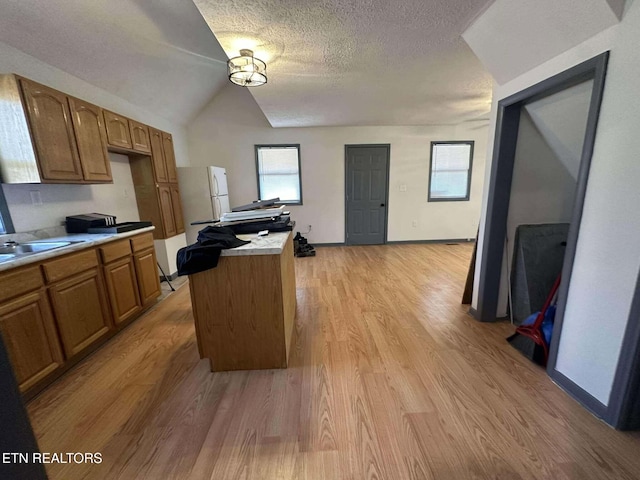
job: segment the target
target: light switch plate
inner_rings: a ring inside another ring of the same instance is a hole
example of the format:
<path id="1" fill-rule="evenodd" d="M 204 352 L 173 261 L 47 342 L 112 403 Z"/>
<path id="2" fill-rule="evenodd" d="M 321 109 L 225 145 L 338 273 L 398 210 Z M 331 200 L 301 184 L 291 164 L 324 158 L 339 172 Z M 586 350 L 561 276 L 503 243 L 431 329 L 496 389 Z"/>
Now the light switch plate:
<path id="1" fill-rule="evenodd" d="M 400 184 L 399 187 L 399 191 L 404 192 L 408 191 L 407 190 L 407 185 L 405 184 Z"/>

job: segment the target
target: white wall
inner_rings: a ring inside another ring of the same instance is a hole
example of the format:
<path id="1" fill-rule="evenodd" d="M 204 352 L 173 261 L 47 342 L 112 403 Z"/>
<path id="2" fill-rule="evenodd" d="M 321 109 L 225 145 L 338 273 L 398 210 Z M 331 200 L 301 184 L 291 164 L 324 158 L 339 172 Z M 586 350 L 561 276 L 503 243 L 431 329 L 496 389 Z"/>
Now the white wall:
<path id="1" fill-rule="evenodd" d="M 640 264 L 640 218 L 637 210 L 640 203 L 640 163 L 637 156 L 640 151 L 640 91 L 637 80 L 640 72 L 640 2 L 629 2 L 622 22 L 502 86 L 494 88 L 494 107 L 490 138 L 493 138 L 497 101 L 603 52 L 611 49 L 609 65 L 579 237 L 556 366 L 557 370 L 603 403 L 608 403 Z M 481 259 L 476 269 L 475 293 L 478 285 Z M 485 211 L 488 186 L 487 182 L 483 198 L 483 211 Z M 490 143 L 488 151 L 492 152 L 494 146 Z M 477 307 L 477 292 L 473 304 Z M 480 228 L 484 232 L 484 220 Z"/>
<path id="2" fill-rule="evenodd" d="M 458 126 L 402 127 L 350 127 L 272 128 L 248 91 L 230 84 L 220 92 L 188 127 L 189 151 L 192 166 L 218 165 L 227 168 L 231 205 L 237 205 L 251 202 L 257 198 L 254 144 L 300 143 L 303 199 L 304 205 L 290 207 L 299 231 L 305 232 L 308 225 L 312 225 L 312 231 L 307 237 L 313 243 L 344 243 L 344 149 L 346 144 L 391 144 L 388 241 L 435 239 L 475 238 L 479 218 L 487 139 L 486 122 L 463 124 Z M 472 177 L 471 200 L 467 202 L 427 202 L 430 142 L 436 140 L 472 140 L 476 141 Z M 400 185 L 406 185 L 406 192 L 400 192 Z"/>
<path id="3" fill-rule="evenodd" d="M 70 215 L 94 212 L 116 215 L 118 221 L 135 221 L 139 220 L 131 172 L 128 157 L 110 152 L 111 167 L 114 183 L 105 185 L 82 185 L 32 184 L 28 185 L 14 184 L 6 184 L 2 186 L 9 206 L 15 230 L 19 232 L 23 232 L 61 225 L 66 216 Z M 38 192 L 42 200 L 42 205 L 32 205 L 31 192 Z"/>
<path id="4" fill-rule="evenodd" d="M 107 185 L 2 185 L 15 228 L 18 232 L 58 226 L 65 216 L 72 214 L 92 212 L 115 214 L 119 221 L 139 220 L 129 167 L 122 155 L 110 154 L 115 183 Z M 16 73 L 31 79 L 134 119 L 172 133 L 178 166 L 188 165 L 186 131 L 184 126 L 150 113 L 131 103 L 26 54 L 0 41 L 0 73 Z M 187 243 L 182 234 L 180 242 L 172 241 L 165 254 L 159 255 L 159 260 L 168 273 L 175 272 L 175 257 L 177 243 L 183 245 Z M 43 202 L 43 206 L 32 206 L 30 194 L 34 189 L 39 191 Z"/>

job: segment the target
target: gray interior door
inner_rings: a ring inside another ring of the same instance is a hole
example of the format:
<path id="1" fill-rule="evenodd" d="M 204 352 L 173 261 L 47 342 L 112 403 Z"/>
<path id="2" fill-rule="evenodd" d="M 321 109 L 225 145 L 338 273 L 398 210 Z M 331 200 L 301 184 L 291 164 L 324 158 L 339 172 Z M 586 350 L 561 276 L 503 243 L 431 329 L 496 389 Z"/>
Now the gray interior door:
<path id="1" fill-rule="evenodd" d="M 386 240 L 389 157 L 389 146 L 346 146 L 346 244 L 351 245 L 367 245 L 384 244 Z"/>

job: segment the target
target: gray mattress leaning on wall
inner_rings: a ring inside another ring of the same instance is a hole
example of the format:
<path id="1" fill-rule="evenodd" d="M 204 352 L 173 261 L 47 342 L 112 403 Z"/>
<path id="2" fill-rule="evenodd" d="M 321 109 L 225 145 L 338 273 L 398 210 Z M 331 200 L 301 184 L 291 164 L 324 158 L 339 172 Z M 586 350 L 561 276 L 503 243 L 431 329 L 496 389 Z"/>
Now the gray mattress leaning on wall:
<path id="1" fill-rule="evenodd" d="M 557 276 L 561 271 L 566 247 L 562 244 L 567 240 L 569 227 L 568 223 L 556 224 L 522 225 L 517 227 L 514 242 L 513 260 L 511 271 L 512 305 L 514 323 L 519 325 L 531 314 L 540 310 Z"/>

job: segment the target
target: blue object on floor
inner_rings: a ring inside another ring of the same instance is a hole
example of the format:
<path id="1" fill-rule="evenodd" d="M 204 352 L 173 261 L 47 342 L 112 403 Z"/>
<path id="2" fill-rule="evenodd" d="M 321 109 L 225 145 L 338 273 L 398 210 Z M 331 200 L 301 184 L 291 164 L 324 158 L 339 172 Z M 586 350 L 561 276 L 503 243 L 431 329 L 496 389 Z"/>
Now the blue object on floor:
<path id="1" fill-rule="evenodd" d="M 556 305 L 550 305 L 546 310 L 543 322 L 541 328 L 546 341 L 547 345 L 550 345 L 556 311 Z M 522 325 L 532 325 L 535 321 L 540 312 L 537 312 L 532 314 L 523 321 Z"/>

